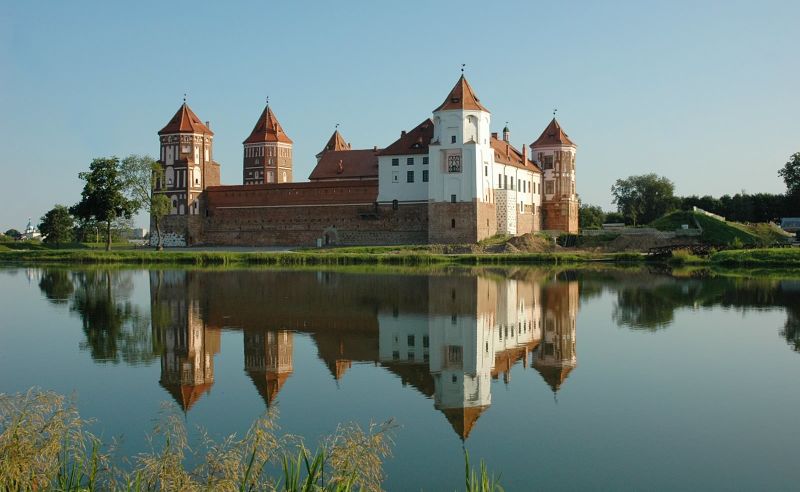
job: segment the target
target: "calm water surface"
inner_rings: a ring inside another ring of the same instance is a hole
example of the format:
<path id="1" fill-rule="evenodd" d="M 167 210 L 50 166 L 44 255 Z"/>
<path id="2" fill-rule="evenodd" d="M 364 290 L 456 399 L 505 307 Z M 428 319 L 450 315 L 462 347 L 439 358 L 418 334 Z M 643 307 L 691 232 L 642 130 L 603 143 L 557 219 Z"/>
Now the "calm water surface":
<path id="1" fill-rule="evenodd" d="M 184 411 L 188 427 L 202 426 L 215 436 L 242 432 L 269 407 L 278 407 L 283 431 L 304 435 L 311 444 L 342 422 L 354 421 L 363 425 L 393 417 L 399 425 L 393 457 L 386 465 L 388 490 L 454 490 L 463 484 L 463 448 L 501 474 L 506 490 L 635 489 L 793 489 L 800 478 L 800 431 L 796 425 L 800 399 L 800 281 L 674 277 L 667 274 L 617 271 L 491 270 L 398 274 L 252 270 L 107 270 L 3 268 L 0 279 L 0 392 L 18 392 L 36 386 L 76 396 L 83 416 L 97 419 L 93 429 L 107 438 L 122 436 L 124 454 L 145 449 L 145 437 L 165 400 Z"/>

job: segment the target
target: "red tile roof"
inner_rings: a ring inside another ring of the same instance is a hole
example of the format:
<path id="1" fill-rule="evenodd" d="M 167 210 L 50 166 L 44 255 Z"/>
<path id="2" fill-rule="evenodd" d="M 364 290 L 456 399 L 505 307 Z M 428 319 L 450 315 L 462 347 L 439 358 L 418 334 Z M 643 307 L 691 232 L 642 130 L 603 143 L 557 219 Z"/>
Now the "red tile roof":
<path id="1" fill-rule="evenodd" d="M 466 440 L 469 436 L 474 426 L 478 419 L 489 406 L 481 406 L 477 407 L 458 408 L 448 409 L 442 409 L 443 412 L 455 431 L 462 440 Z"/>
<path id="2" fill-rule="evenodd" d="M 351 146 L 346 142 L 341 134 L 336 129 L 328 141 L 323 149 L 316 156 L 318 159 L 323 154 L 328 151 L 337 151 L 350 150 Z"/>
<path id="3" fill-rule="evenodd" d="M 424 154 L 428 154 L 428 147 L 434 133 L 434 125 L 431 119 L 426 119 L 416 127 L 408 132 L 403 132 L 399 139 L 381 151 L 379 155 L 401 155 Z"/>
<path id="4" fill-rule="evenodd" d="M 529 170 L 535 172 L 541 172 L 540 168 L 509 143 L 496 137 L 494 133 L 489 141 L 494 152 L 494 156 L 495 162 L 520 168 Z"/>
<path id="5" fill-rule="evenodd" d="M 291 144 L 292 140 L 286 135 L 268 104 L 260 116 L 253 129 L 250 135 L 243 143 L 278 142 Z"/>
<path id="6" fill-rule="evenodd" d="M 547 127 L 538 139 L 531 144 L 531 147 L 554 145 L 567 145 L 576 146 L 569 138 L 555 118 L 554 117 Z"/>
<path id="7" fill-rule="evenodd" d="M 191 133 L 211 135 L 215 135 L 188 106 L 185 102 L 184 102 L 166 126 L 158 132 L 159 135 L 181 133 Z"/>
<path id="8" fill-rule="evenodd" d="M 448 95 L 444 102 L 438 107 L 434 111 L 459 109 L 464 110 L 479 110 L 489 112 L 481 103 L 463 74 Z"/>
<path id="9" fill-rule="evenodd" d="M 316 166 L 309 177 L 310 181 L 326 180 L 359 179 L 378 179 L 378 149 L 368 149 L 366 150 L 341 150 L 324 152 Z"/>

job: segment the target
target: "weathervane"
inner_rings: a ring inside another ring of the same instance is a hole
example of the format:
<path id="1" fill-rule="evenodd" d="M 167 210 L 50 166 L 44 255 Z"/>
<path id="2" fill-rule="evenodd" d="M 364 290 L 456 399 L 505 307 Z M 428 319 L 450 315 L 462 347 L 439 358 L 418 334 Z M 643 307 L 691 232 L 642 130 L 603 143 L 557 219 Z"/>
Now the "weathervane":
<path id="1" fill-rule="evenodd" d="M 270 104 L 269 103 L 269 97 L 267 94 L 266 99 L 266 105 Z"/>
<path id="2" fill-rule="evenodd" d="M 338 130 L 338 128 L 340 125 L 340 123 L 336 123 L 335 125 L 335 129 Z"/>
<path id="3" fill-rule="evenodd" d="M 461 65 L 461 73 L 463 74 L 465 70 L 465 66 L 466 66 L 463 62 Z"/>
<path id="4" fill-rule="evenodd" d="M 186 103 L 187 95 L 185 92 L 183 95 L 183 103 Z"/>
<path id="5" fill-rule="evenodd" d="M 553 110 L 553 116 L 555 117 L 558 110 L 559 109 L 555 108 Z"/>

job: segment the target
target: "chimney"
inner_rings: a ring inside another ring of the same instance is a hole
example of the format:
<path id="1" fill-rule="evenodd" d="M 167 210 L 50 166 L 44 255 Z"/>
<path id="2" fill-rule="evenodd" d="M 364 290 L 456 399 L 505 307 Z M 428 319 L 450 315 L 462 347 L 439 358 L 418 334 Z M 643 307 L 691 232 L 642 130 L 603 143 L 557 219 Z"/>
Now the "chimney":
<path id="1" fill-rule="evenodd" d="M 497 139 L 498 137 L 498 133 L 496 132 L 492 132 L 491 135 L 492 138 Z"/>
<path id="2" fill-rule="evenodd" d="M 210 121 L 206 121 L 205 124 L 210 130 Z"/>
<path id="3" fill-rule="evenodd" d="M 404 130 L 402 130 L 401 133 L 401 137 L 405 136 L 406 135 L 406 131 Z"/>
<path id="4" fill-rule="evenodd" d="M 525 144 L 523 144 L 522 149 L 522 157 L 523 165 L 527 165 L 527 148 Z"/>
<path id="5" fill-rule="evenodd" d="M 377 146 L 376 144 L 373 148 L 373 151 L 376 152 L 377 152 Z"/>

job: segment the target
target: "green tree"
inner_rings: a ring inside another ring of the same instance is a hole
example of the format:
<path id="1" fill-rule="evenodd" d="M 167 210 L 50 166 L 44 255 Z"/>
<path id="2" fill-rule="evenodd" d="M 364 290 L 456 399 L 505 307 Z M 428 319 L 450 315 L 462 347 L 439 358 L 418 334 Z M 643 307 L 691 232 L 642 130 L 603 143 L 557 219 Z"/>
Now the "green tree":
<path id="1" fill-rule="evenodd" d="M 115 220 L 120 217 L 130 218 L 138 209 L 136 202 L 125 196 L 125 190 L 126 184 L 120 172 L 120 166 L 119 159 L 115 157 L 109 158 L 97 158 L 92 161 L 89 172 L 80 173 L 79 177 L 85 181 L 80 202 L 71 208 L 71 213 L 81 219 L 92 219 L 105 224 L 106 232 L 106 251 L 111 250 L 111 227 Z"/>
<path id="2" fill-rule="evenodd" d="M 21 233 L 17 230 L 12 228 L 12 229 L 7 230 L 4 234 L 9 237 L 15 240 L 19 239 L 21 237 Z"/>
<path id="3" fill-rule="evenodd" d="M 613 201 L 617 206 L 619 212 L 623 214 L 633 225 L 648 223 L 675 209 L 677 204 L 674 195 L 674 185 L 669 179 L 652 173 L 638 176 L 631 176 L 625 179 L 618 179 L 611 189 Z"/>
<path id="4" fill-rule="evenodd" d="M 129 198 L 136 203 L 138 207 L 148 212 L 155 226 L 157 237 L 157 250 L 163 250 L 163 243 L 161 231 L 161 219 L 170 212 L 170 205 L 169 198 L 161 193 L 154 193 L 160 184 L 164 182 L 163 176 L 163 167 L 150 156 L 130 155 L 121 161 L 121 173 L 125 182 L 126 193 Z"/>
<path id="5" fill-rule="evenodd" d="M 778 173 L 783 179 L 786 185 L 788 195 L 800 195 L 800 152 L 791 155 L 790 159 Z"/>
<path id="6" fill-rule="evenodd" d="M 605 214 L 601 207 L 587 204 L 581 204 L 579 211 L 579 225 L 580 229 L 593 228 L 597 228 L 601 227 L 605 219 Z"/>
<path id="7" fill-rule="evenodd" d="M 38 227 L 44 238 L 45 243 L 54 244 L 58 247 L 63 243 L 72 241 L 74 237 L 74 221 L 67 207 L 60 205 L 55 205 L 52 209 L 45 214 L 40 220 Z"/>

